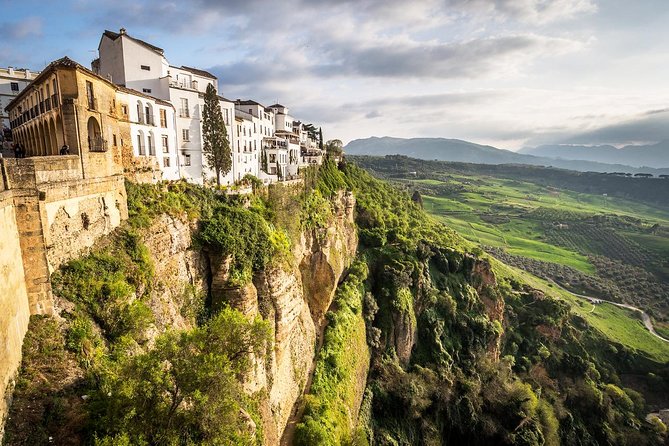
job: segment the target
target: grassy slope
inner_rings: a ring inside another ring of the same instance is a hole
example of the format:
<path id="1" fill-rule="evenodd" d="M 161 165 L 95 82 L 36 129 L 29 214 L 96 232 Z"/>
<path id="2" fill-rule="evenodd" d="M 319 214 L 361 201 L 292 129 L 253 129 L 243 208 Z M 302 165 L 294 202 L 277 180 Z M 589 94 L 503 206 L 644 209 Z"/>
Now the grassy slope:
<path id="1" fill-rule="evenodd" d="M 646 330 L 636 312 L 607 304 L 600 304 L 595 306 L 578 297 L 526 272 L 495 261 L 496 270 L 507 277 L 515 277 L 535 288 L 540 290 L 548 295 L 564 300 L 570 304 L 573 312 L 582 317 L 594 328 L 601 332 L 612 341 L 644 353 L 649 358 L 658 362 L 669 362 L 669 344 L 658 339 Z"/>
<path id="2" fill-rule="evenodd" d="M 565 191 L 560 191 L 559 195 L 535 184 L 485 177 L 485 185 L 479 185 L 470 177 L 460 177 L 455 180 L 466 181 L 469 186 L 482 193 L 482 197 L 473 192 L 466 193 L 458 200 L 446 197 L 423 196 L 426 211 L 471 241 L 479 244 L 504 247 L 510 253 L 566 265 L 587 273 L 593 273 L 593 268 L 584 255 L 539 240 L 539 231 L 533 231 L 534 223 L 520 218 L 501 224 L 488 224 L 474 212 L 486 212 L 492 202 L 516 208 L 545 208 L 571 213 L 596 214 L 613 214 L 640 217 L 650 222 L 669 223 L 669 215 L 665 212 L 643 204 L 623 200 Z M 584 318 L 593 327 L 601 332 L 612 341 L 643 352 L 651 359 L 661 362 L 669 362 L 669 344 L 663 342 L 648 332 L 635 312 L 606 304 L 593 306 L 579 298 L 523 271 L 512 269 L 504 264 L 503 269 L 517 276 L 521 276 L 523 281 L 553 296 L 558 297 L 570 303 L 574 312 Z M 644 246 L 652 247 L 655 252 L 669 255 L 669 241 L 662 237 L 636 234 L 635 241 Z M 433 185 L 444 184 L 436 180 L 420 180 L 416 182 Z M 661 325 L 660 332 L 669 331 Z"/>

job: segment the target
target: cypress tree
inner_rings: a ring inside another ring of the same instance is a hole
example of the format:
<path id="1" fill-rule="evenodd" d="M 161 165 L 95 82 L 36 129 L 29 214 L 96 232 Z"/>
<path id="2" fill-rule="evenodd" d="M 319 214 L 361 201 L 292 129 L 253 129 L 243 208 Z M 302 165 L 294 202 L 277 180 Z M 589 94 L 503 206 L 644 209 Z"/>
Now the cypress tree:
<path id="1" fill-rule="evenodd" d="M 212 84 L 208 84 L 205 95 L 202 119 L 203 137 L 203 151 L 207 164 L 216 172 L 216 182 L 220 187 L 220 178 L 229 172 L 232 166 L 231 151 L 227 135 L 227 131 L 223 119 L 218 97 Z"/>

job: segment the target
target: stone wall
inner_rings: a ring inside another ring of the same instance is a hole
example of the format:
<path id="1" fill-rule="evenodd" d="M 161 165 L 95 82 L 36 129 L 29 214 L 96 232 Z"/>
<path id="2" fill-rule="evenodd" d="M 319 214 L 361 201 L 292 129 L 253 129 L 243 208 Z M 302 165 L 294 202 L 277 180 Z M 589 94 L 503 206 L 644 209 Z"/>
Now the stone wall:
<path id="1" fill-rule="evenodd" d="M 6 411 L 13 387 L 12 382 L 20 363 L 23 338 L 27 330 L 30 314 L 53 314 L 54 305 L 50 282 L 51 272 L 67 261 L 80 255 L 94 244 L 98 238 L 109 233 L 127 218 L 127 202 L 123 175 L 102 176 L 91 178 L 83 178 L 80 157 L 73 155 L 1 160 L 2 180 L 0 184 L 0 344 L 3 349 L 0 355 L 0 440 Z"/>
<path id="2" fill-rule="evenodd" d="M 27 330 L 30 313 L 28 305 L 28 297 L 23 266 L 21 249 L 14 205 L 14 198 L 11 191 L 0 192 L 0 343 L 0 440 L 13 386 L 13 381 L 21 359 L 21 351 L 23 339 Z"/>

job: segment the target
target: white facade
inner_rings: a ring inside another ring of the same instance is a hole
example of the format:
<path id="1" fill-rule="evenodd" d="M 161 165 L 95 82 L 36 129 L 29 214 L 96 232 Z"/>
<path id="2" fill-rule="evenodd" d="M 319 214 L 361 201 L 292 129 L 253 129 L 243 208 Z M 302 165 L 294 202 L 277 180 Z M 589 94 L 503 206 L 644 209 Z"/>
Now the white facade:
<path id="1" fill-rule="evenodd" d="M 142 94 L 123 87 L 119 92 L 127 105 L 127 118 L 130 124 L 130 133 L 134 157 L 147 157 L 156 161 L 162 172 L 162 180 L 179 180 L 180 175 L 174 107 L 168 102 Z"/>
<path id="2" fill-rule="evenodd" d="M 5 128 L 9 129 L 10 125 L 9 118 L 5 108 L 40 72 L 32 72 L 27 69 L 17 69 L 10 67 L 8 68 L 0 68 L 0 132 Z M 45 100 L 51 97 L 50 95 L 43 100 Z M 50 92 L 52 95 L 56 92 Z"/>
<path id="3" fill-rule="evenodd" d="M 205 90 L 210 83 L 218 92 L 218 83 L 216 77 L 204 71 L 188 67 L 178 67 L 169 65 L 162 49 L 130 36 L 122 29 L 118 34 L 107 30 L 103 34 L 98 48 L 100 57 L 93 64 L 93 68 L 101 75 L 110 79 L 117 84 L 170 102 L 174 108 L 176 141 L 175 165 L 170 167 L 176 167 L 181 177 L 193 182 L 201 184 L 206 180 L 215 181 L 214 172 L 208 168 L 202 150 L 202 129 L 201 122 Z M 234 111 L 229 101 L 220 99 L 221 108 L 231 144 L 233 139 L 232 123 Z M 232 172 L 222 179 L 222 184 L 230 184 L 233 180 Z M 166 172 L 169 177 L 174 172 Z"/>
<path id="4" fill-rule="evenodd" d="M 194 183 L 215 182 L 215 172 L 208 167 L 203 153 L 202 126 L 201 120 L 206 88 L 211 83 L 218 93 L 218 82 L 216 77 L 205 71 L 184 66 L 178 67 L 169 64 L 162 49 L 127 34 L 124 28 L 119 33 L 108 31 L 103 32 L 99 46 L 99 58 L 93 62 L 93 70 L 117 84 L 153 98 L 168 101 L 173 107 L 175 152 L 173 165 L 171 156 L 164 166 L 164 178 L 171 179 L 176 175 Z M 284 106 L 277 104 L 268 107 L 251 100 L 231 101 L 219 96 L 219 101 L 226 126 L 232 154 L 232 170 L 221 180 L 222 184 L 231 184 L 249 174 L 268 182 L 296 176 L 300 166 L 307 165 L 316 159 L 309 152 L 309 159 L 305 158 L 305 149 L 314 144 L 304 133 L 302 124 L 295 121 Z M 147 125 L 138 121 L 133 128 L 133 146 L 137 145 L 136 156 L 157 156 L 163 140 L 151 140 L 155 145 L 155 155 L 148 155 L 150 148 L 148 137 L 153 129 L 142 128 Z M 273 174 L 261 171 L 263 151 L 272 145 L 273 162 L 267 164 L 273 166 Z M 140 146 L 138 136 L 141 132 L 147 140 L 144 147 Z M 284 142 L 277 145 L 276 140 L 267 144 L 263 141 L 279 138 Z M 147 111 L 138 111 L 131 108 L 138 118 Z"/>

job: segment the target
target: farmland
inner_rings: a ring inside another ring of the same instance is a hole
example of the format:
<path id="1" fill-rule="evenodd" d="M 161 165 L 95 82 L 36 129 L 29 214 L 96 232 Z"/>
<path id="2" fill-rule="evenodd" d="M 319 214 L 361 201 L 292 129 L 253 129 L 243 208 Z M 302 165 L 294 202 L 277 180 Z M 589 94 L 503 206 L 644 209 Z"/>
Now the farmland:
<path id="1" fill-rule="evenodd" d="M 506 264 L 536 278 L 537 286 L 558 294 L 572 305 L 574 313 L 584 318 L 588 323 L 619 343 L 643 351 L 656 360 L 665 361 L 669 359 L 669 347 L 646 330 L 636 313 L 604 303 L 596 307 L 566 291 L 551 287 L 547 281 L 555 281 L 570 291 L 637 306 L 649 314 L 659 335 L 669 335 L 669 209 L 655 203 L 621 198 L 615 194 L 591 194 L 524 180 L 475 172 L 475 165 L 467 165 L 467 169 L 461 172 L 451 163 L 443 169 L 434 169 L 436 163 L 411 160 L 413 172 L 385 159 L 369 157 L 355 160 L 379 176 L 392 181 L 412 193 L 419 191 L 425 209 L 434 217 Z"/>

